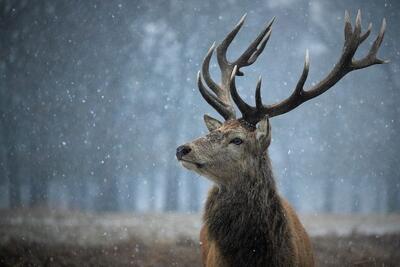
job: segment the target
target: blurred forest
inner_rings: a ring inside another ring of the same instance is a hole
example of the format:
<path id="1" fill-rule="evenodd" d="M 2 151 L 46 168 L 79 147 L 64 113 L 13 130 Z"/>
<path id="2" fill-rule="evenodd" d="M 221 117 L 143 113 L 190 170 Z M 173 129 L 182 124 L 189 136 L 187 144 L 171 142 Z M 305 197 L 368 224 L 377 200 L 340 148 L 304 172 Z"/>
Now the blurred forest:
<path id="1" fill-rule="evenodd" d="M 311 61 L 309 84 L 323 78 L 339 57 L 343 45 L 344 10 L 349 9 L 353 23 L 357 9 L 361 8 L 364 30 L 371 21 L 374 30 L 357 55 L 365 53 L 376 36 L 383 18 L 387 19 L 387 31 L 379 56 L 392 62 L 351 73 L 325 94 L 301 106 L 291 113 L 272 120 L 273 140 L 270 150 L 280 190 L 300 212 L 383 213 L 400 211 L 400 33 L 400 2 L 368 0 L 344 1 L 267 0 L 261 1 L 183 1 L 179 0 L 159 1 L 134 0 L 100 1 L 1 0 L 0 8 L 0 208 L 37 207 L 97 211 L 200 211 L 208 186 L 207 180 L 181 168 L 174 157 L 177 146 L 207 132 L 201 117 L 205 112 L 217 116 L 201 97 L 196 86 L 196 74 L 208 49 L 214 41 L 219 42 L 232 28 L 244 13 L 248 13 L 247 21 L 228 52 L 233 57 L 243 51 L 267 21 L 276 16 L 272 36 L 263 54 L 255 65 L 243 70 L 246 76 L 238 79 L 239 92 L 252 104 L 257 76 L 263 76 L 263 99 L 269 104 L 289 96 L 301 73 L 305 51 L 309 48 Z M 220 74 L 214 60 L 211 71 L 216 78 Z"/>

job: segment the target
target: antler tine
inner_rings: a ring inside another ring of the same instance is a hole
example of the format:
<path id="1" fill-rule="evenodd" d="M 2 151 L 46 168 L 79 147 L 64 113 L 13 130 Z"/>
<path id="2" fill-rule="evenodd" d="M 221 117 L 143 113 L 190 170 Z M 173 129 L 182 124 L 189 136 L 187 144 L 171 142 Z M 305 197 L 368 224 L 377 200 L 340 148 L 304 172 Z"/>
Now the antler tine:
<path id="1" fill-rule="evenodd" d="M 273 23 L 275 19 L 275 17 L 273 17 L 267 24 L 257 37 L 249 46 L 246 50 L 233 64 L 238 66 L 238 70 L 242 67 L 250 65 L 254 63 L 258 57 L 263 51 L 270 37 L 272 30 L 271 28 Z M 239 75 L 244 75 L 241 73 L 239 73 Z"/>
<path id="2" fill-rule="evenodd" d="M 258 81 L 258 83 L 257 81 L 255 96 L 256 104 L 256 108 L 258 109 L 262 108 L 263 104 L 262 105 L 261 88 L 262 79 L 260 75 Z"/>
<path id="3" fill-rule="evenodd" d="M 229 94 L 224 88 L 220 86 L 211 78 L 209 70 L 209 64 L 215 48 L 215 41 L 208 51 L 203 61 L 201 71 L 198 72 L 197 79 L 198 87 L 201 94 L 206 101 L 213 107 L 223 116 L 225 120 L 234 119 L 236 118 L 235 111 L 233 104 L 230 98 Z M 214 94 L 210 92 L 204 84 L 202 78 L 203 78 L 208 87 L 214 92 Z"/>
<path id="4" fill-rule="evenodd" d="M 302 74 L 292 94 L 286 99 L 276 104 L 264 106 L 261 101 L 260 87 L 259 83 L 256 90 L 256 108 L 249 106 L 241 105 L 246 107 L 244 111 L 243 117 L 248 117 L 251 112 L 251 118 L 245 118 L 249 122 L 254 124 L 261 120 L 264 115 L 271 117 L 277 116 L 288 112 L 305 102 L 325 92 L 333 86 L 348 73 L 354 70 L 365 68 L 377 64 L 387 63 L 388 61 L 377 58 L 377 53 L 382 43 L 386 27 L 386 20 L 384 19 L 379 33 L 372 45 L 368 53 L 364 58 L 357 60 L 353 58 L 359 46 L 369 35 L 371 31 L 371 24 L 369 24 L 367 31 L 363 33 L 361 31 L 361 12 L 358 10 L 355 22 L 354 31 L 351 23 L 349 13 L 345 11 L 345 28 L 344 26 L 345 40 L 343 50 L 340 58 L 338 62 L 328 75 L 318 83 L 307 90 L 304 90 L 304 85 L 308 76 L 309 68 L 309 56 L 307 50 Z M 235 103 L 239 101 L 239 97 L 235 95 L 234 99 Z M 231 95 L 237 94 L 236 90 L 231 90 Z"/>
<path id="5" fill-rule="evenodd" d="M 365 33 L 361 34 L 361 11 L 358 9 L 356 20 L 356 25 L 354 30 L 348 37 L 344 44 L 342 55 L 338 62 L 333 69 L 327 76 L 326 78 L 305 92 L 307 100 L 321 94 L 330 88 L 345 75 L 353 70 L 365 68 L 377 64 L 387 63 L 387 61 L 376 58 L 377 53 L 383 40 L 386 27 L 386 20 L 384 19 L 379 33 L 370 49 L 368 54 L 363 58 L 357 61 L 353 58 L 360 44 L 369 36 L 372 26 L 370 23 L 367 30 Z"/>
<path id="6" fill-rule="evenodd" d="M 351 36 L 353 31 L 352 29 L 350 17 L 349 13 L 346 9 L 345 12 L 345 17 L 344 15 L 345 23 L 344 31 L 345 35 L 345 40 L 347 41 L 350 37 Z"/>
<path id="7" fill-rule="evenodd" d="M 218 62 L 222 70 L 228 69 L 228 72 L 232 70 L 233 66 L 238 65 L 236 76 L 243 76 L 243 74 L 240 70 L 241 67 L 249 66 L 255 62 L 258 57 L 263 51 L 270 37 L 272 30 L 272 25 L 275 19 L 275 17 L 271 19 L 260 33 L 252 43 L 248 47 L 245 51 L 238 59 L 233 62 L 230 62 L 227 60 L 226 53 L 229 46 L 243 25 L 245 19 L 248 14 L 244 14 L 240 20 L 233 30 L 231 31 L 217 48 L 217 54 Z"/>
<path id="8" fill-rule="evenodd" d="M 367 30 L 367 31 L 360 36 L 360 44 L 366 40 L 371 32 L 372 27 L 372 23 L 369 23 Z"/>
<path id="9" fill-rule="evenodd" d="M 201 70 L 203 78 L 207 85 L 214 93 L 218 95 L 221 93 L 221 89 L 219 88 L 218 84 L 213 81 L 210 75 L 209 69 L 209 65 L 215 46 L 215 42 L 214 42 L 208 51 L 203 61 L 202 67 Z"/>
<path id="10" fill-rule="evenodd" d="M 235 82 L 235 78 L 238 67 L 235 65 L 230 78 L 230 92 L 233 100 L 239 109 L 242 114 L 242 118 L 246 121 L 252 123 L 252 119 L 254 115 L 257 110 L 253 107 L 247 104 L 240 96 L 237 91 Z"/>
<path id="11" fill-rule="evenodd" d="M 228 61 L 226 56 L 227 50 L 229 46 L 243 25 L 244 22 L 247 15 L 248 14 L 244 14 L 239 21 L 232 31 L 229 33 L 217 48 L 216 51 L 218 63 L 221 69 L 221 71 L 225 71 L 228 67 L 229 72 L 231 71 L 233 67 L 231 63 Z"/>
<path id="12" fill-rule="evenodd" d="M 266 114 L 270 117 L 272 117 L 289 112 L 291 110 L 300 105 L 305 92 L 303 88 L 308 76 L 310 63 L 308 48 L 306 52 L 303 69 L 300 79 L 298 81 L 294 91 L 287 99 L 278 104 L 267 106 L 263 106 L 258 109 L 260 114 L 259 120 Z"/>
<path id="13" fill-rule="evenodd" d="M 212 106 L 227 120 L 236 118 L 234 104 L 232 100 L 237 102 L 239 97 L 236 91 L 236 101 L 231 93 L 231 84 L 235 89 L 235 75 L 240 76 L 244 74 L 238 68 L 250 65 L 255 62 L 264 49 L 270 37 L 272 24 L 275 18 L 270 21 L 257 37 L 237 60 L 233 62 L 228 62 L 226 54 L 229 46 L 243 25 L 246 17 L 245 13 L 234 28 L 216 48 L 214 43 L 208 51 L 203 61 L 202 66 L 197 78 L 200 92 L 207 102 Z M 217 84 L 210 76 L 209 67 L 210 61 L 214 50 L 216 50 L 217 61 L 221 71 L 221 85 Z M 241 108 L 246 107 L 244 104 L 239 104 Z M 251 110 L 254 114 L 255 109 Z M 244 103 L 242 100 L 240 103 Z M 212 91 L 211 93 L 208 88 Z"/>
<path id="14" fill-rule="evenodd" d="M 380 30 L 380 31 L 376 38 L 367 55 L 363 58 L 359 60 L 354 60 L 352 63 L 352 68 L 355 69 L 361 69 L 376 64 L 381 64 L 390 62 L 388 60 L 384 60 L 377 58 L 377 53 L 380 47 L 384 37 L 386 26 L 386 21 L 384 17 Z M 361 37 L 361 42 L 365 40 L 367 38 L 363 36 Z M 365 34 L 368 37 L 370 30 L 369 28 Z"/>
<path id="15" fill-rule="evenodd" d="M 233 108 L 233 106 L 229 105 L 228 104 L 223 102 L 218 98 L 207 90 L 207 89 L 204 85 L 201 78 L 202 74 L 200 70 L 197 75 L 197 82 L 199 90 L 204 99 L 213 107 L 223 116 L 225 120 L 235 119 L 236 117 L 235 112 Z"/>
<path id="16" fill-rule="evenodd" d="M 236 119 L 235 110 L 230 96 L 229 89 L 229 76 L 233 68 L 227 60 L 226 57 L 226 53 L 227 49 L 237 34 L 244 22 L 246 15 L 246 13 L 234 28 L 225 38 L 219 46 L 215 50 L 215 42 L 209 49 L 203 61 L 201 72 L 198 73 L 197 81 L 200 92 L 204 99 L 222 115 L 225 120 Z M 213 51 L 216 50 L 217 60 L 221 70 L 221 85 L 219 85 L 210 77 L 209 66 Z M 202 78 L 203 78 L 208 87 L 214 92 L 214 94 L 210 93 L 203 83 Z"/>

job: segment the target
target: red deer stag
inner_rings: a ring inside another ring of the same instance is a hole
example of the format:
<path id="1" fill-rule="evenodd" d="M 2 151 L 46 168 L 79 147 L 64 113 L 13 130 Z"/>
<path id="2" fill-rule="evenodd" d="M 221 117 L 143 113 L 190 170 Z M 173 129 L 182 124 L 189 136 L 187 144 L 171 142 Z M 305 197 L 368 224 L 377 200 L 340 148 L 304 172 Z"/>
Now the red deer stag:
<path id="1" fill-rule="evenodd" d="M 226 54 L 229 46 L 244 23 L 244 15 L 236 26 L 216 48 L 212 45 L 205 58 L 197 78 L 199 90 L 204 99 L 222 115 L 224 123 L 205 115 L 205 123 L 210 132 L 205 136 L 177 148 L 176 155 L 184 167 L 206 177 L 215 183 L 210 192 L 205 206 L 204 223 L 200 235 L 203 261 L 205 266 L 314 266 L 312 247 L 308 236 L 295 212 L 286 200 L 278 193 L 267 150 L 271 141 L 271 130 L 269 118 L 289 112 L 305 102 L 324 93 L 349 72 L 385 62 L 376 56 L 383 39 L 386 24 L 384 19 L 379 33 L 367 55 L 359 61 L 353 58 L 359 45 L 367 38 L 371 30 L 371 24 L 366 32 L 361 33 L 361 16 L 358 10 L 354 28 L 352 27 L 348 13 L 345 13 L 344 46 L 340 59 L 325 78 L 307 90 L 303 89 L 309 72 L 309 58 L 306 52 L 303 71 L 293 93 L 286 99 L 279 103 L 271 105 L 263 105 L 261 98 L 261 78 L 257 83 L 255 93 L 255 107 L 245 103 L 239 95 L 235 86 L 235 77 L 243 75 L 241 68 L 253 64 L 265 47 L 271 34 L 273 18 L 239 58 L 234 61 L 228 61 Z M 217 59 L 221 72 L 221 84 L 217 84 L 210 76 L 209 63 L 215 49 Z M 234 104 L 239 108 L 242 118 L 236 118 Z"/>

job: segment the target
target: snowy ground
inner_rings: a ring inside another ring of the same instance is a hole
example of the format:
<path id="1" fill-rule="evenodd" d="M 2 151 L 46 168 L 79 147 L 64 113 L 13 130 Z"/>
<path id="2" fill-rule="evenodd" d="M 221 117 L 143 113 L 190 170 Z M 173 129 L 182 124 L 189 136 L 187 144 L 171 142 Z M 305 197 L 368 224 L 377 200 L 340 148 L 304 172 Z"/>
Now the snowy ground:
<path id="1" fill-rule="evenodd" d="M 201 216 L 196 214 L 87 214 L 76 212 L 51 212 L 44 210 L 29 211 L 23 210 L 10 212 L 3 210 L 0 214 L 0 263 L 12 265 L 23 263 L 35 262 L 39 265 L 49 265 L 43 262 L 58 262 L 54 265 L 72 265 L 79 266 L 79 261 L 85 259 L 100 259 L 106 255 L 107 259 L 99 261 L 113 265 L 154 266 L 199 266 L 198 235 L 201 224 Z M 400 262 L 400 254 L 395 252 L 400 250 L 400 215 L 392 215 L 303 215 L 301 219 L 312 238 L 319 263 L 324 266 L 335 266 L 335 262 L 339 263 L 339 258 L 344 258 L 340 262 L 346 264 L 362 264 L 356 266 L 372 266 L 368 264 L 391 266 L 394 261 Z M 71 251 L 75 251 L 74 262 L 64 261 L 70 258 Z M 100 265 L 95 261 L 89 265 Z M 155 255 L 160 255 L 159 260 L 155 259 Z"/>
<path id="2" fill-rule="evenodd" d="M 31 241 L 87 245 L 104 244 L 138 238 L 142 240 L 163 241 L 172 241 L 182 238 L 197 240 L 201 224 L 201 216 L 197 214 L 127 214 L 87 214 L 75 212 L 57 212 L 20 210 L 15 212 L 0 211 L 0 243 L 7 242 L 11 237 Z M 400 214 L 382 215 L 320 215 L 302 215 L 301 220 L 311 236 L 337 235 L 342 236 L 353 234 L 382 235 L 388 233 L 400 233 Z"/>

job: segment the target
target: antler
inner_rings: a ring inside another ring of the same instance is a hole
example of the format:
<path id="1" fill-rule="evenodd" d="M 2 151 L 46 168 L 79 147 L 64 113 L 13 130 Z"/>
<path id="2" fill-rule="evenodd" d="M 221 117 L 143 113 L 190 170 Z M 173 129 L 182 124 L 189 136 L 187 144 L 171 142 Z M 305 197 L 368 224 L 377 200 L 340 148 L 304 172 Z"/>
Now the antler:
<path id="1" fill-rule="evenodd" d="M 262 119 L 266 115 L 272 117 L 280 115 L 288 112 L 305 102 L 324 93 L 338 82 L 343 77 L 348 73 L 354 70 L 361 69 L 377 64 L 387 63 L 387 61 L 377 58 L 377 52 L 383 40 L 386 26 L 386 21 L 384 18 L 379 33 L 372 45 L 368 53 L 364 58 L 357 60 L 353 58 L 360 44 L 365 41 L 371 32 L 372 24 L 370 23 L 366 32 L 361 33 L 361 13 L 359 9 L 356 18 L 354 30 L 352 28 L 349 13 L 345 11 L 345 29 L 344 27 L 345 40 L 342 53 L 340 59 L 326 77 L 315 85 L 304 91 L 304 85 L 308 75 L 309 69 L 309 55 L 307 49 L 306 53 L 303 71 L 297 84 L 292 94 L 286 99 L 276 104 L 264 106 L 262 103 L 260 90 L 261 86 L 261 78 L 259 78 L 256 88 L 255 98 L 257 106 L 253 107 L 244 102 L 237 92 L 234 79 L 235 74 L 237 70 L 234 69 L 231 76 L 230 89 L 232 97 L 242 114 L 244 120 L 254 125 Z"/>
<path id="2" fill-rule="evenodd" d="M 221 72 L 221 85 L 219 85 L 211 78 L 209 70 L 209 64 L 214 51 L 215 43 L 212 45 L 203 61 L 201 71 L 198 72 L 197 79 L 199 90 L 205 100 L 212 106 L 223 116 L 225 120 L 236 119 L 235 111 L 230 92 L 230 85 L 236 76 L 242 76 L 243 74 L 240 70 L 240 68 L 253 64 L 264 49 L 269 39 L 271 32 L 271 27 L 274 19 L 271 20 L 252 43 L 248 47 L 241 56 L 240 56 L 233 62 L 228 61 L 226 56 L 227 50 L 229 46 L 239 31 L 243 24 L 246 17 L 246 13 L 234 28 L 216 48 L 217 59 Z M 235 66 L 236 68 L 235 73 L 232 78 L 232 72 Z M 204 84 L 203 79 L 209 89 L 214 93 L 212 93 L 208 90 Z"/>

